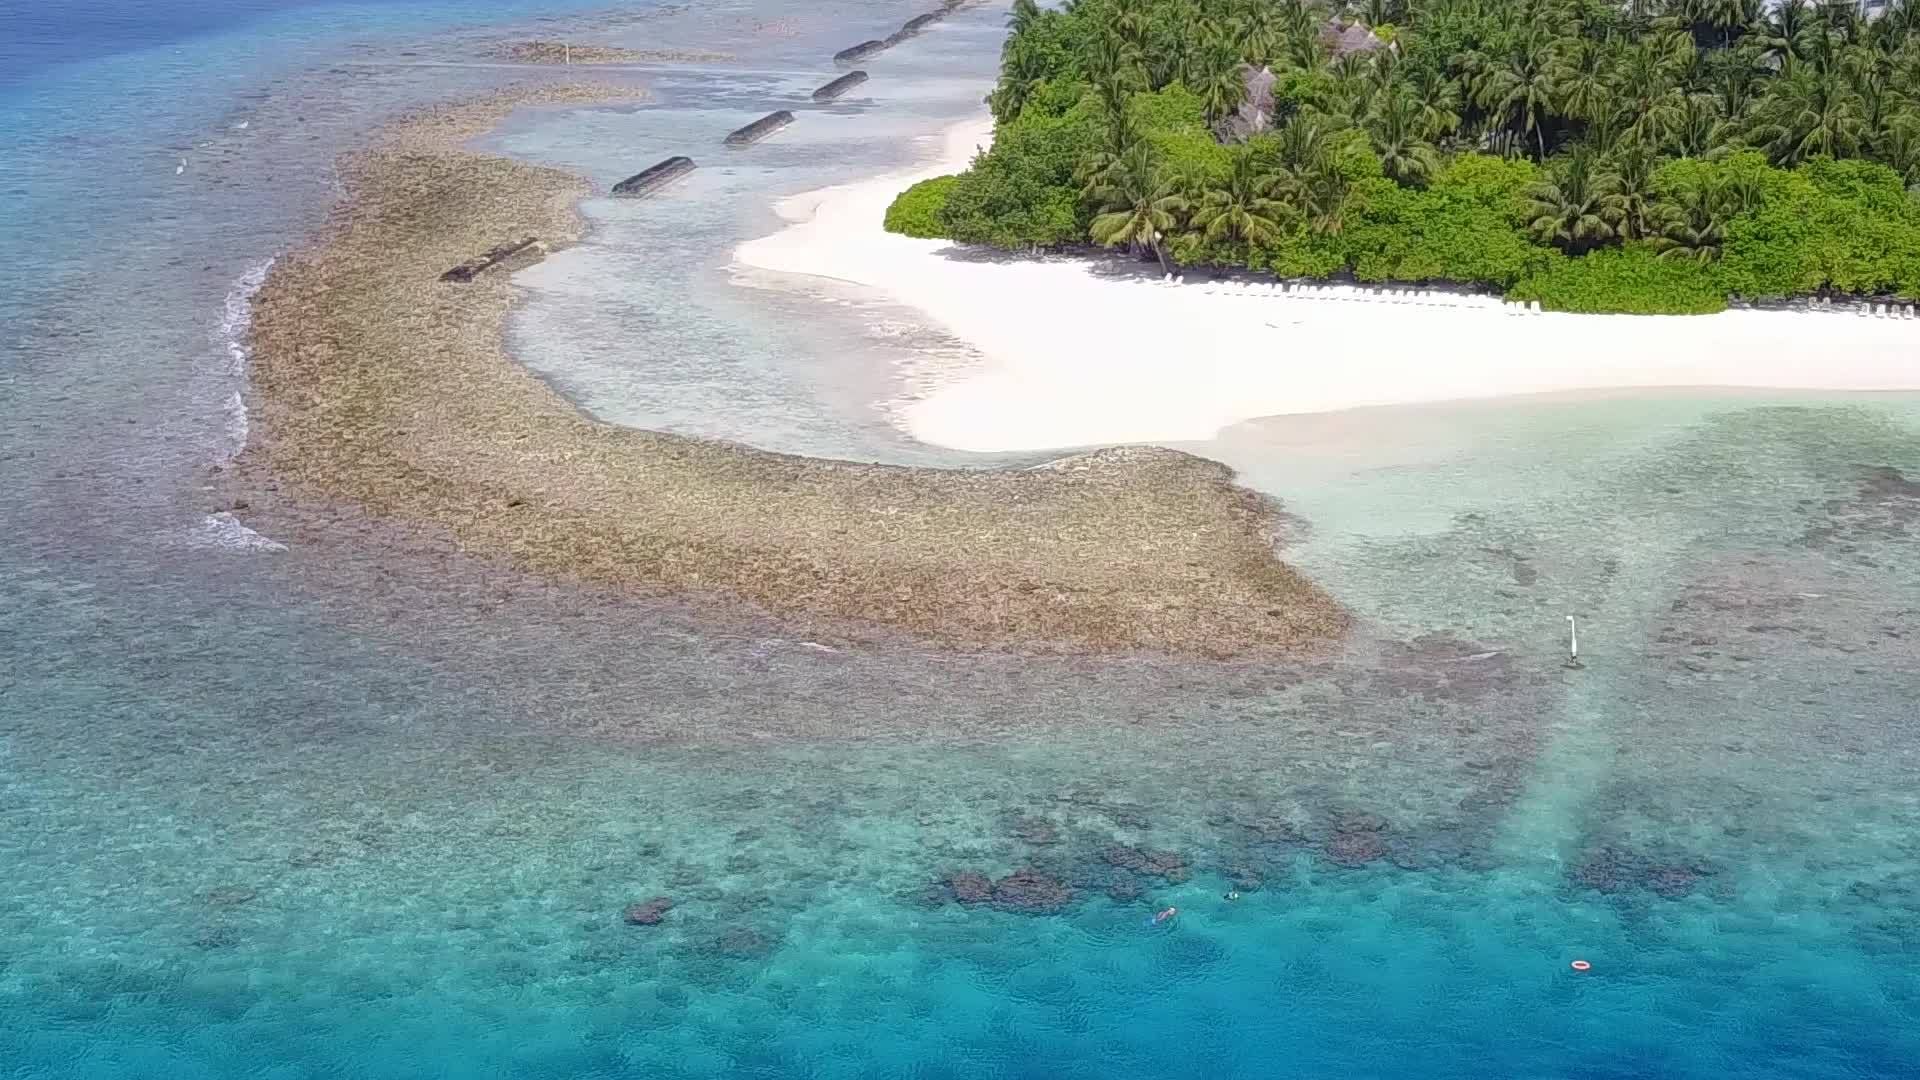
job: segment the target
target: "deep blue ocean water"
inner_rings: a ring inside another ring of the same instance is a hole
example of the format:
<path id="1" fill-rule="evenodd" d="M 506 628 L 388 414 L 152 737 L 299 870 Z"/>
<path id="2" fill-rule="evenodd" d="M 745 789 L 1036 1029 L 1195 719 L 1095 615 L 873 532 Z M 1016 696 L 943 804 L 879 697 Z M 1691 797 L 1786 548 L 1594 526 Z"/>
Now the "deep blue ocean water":
<path id="1" fill-rule="evenodd" d="M 650 71 L 656 104 L 516 118 L 498 145 L 614 179 L 624 163 L 719 134 L 830 76 L 824 56 L 916 14 L 908 4 L 632 6 L 484 3 L 26 5 L 0 0 L 0 537 L 0 1077 L 1037 1077 L 1901 1077 L 1920 1068 L 1920 400 L 1692 396 L 1485 404 L 1357 415 L 1310 440 L 1271 420 L 1203 446 L 1295 514 L 1288 555 L 1353 607 L 1362 627 L 1348 650 L 1304 667 L 943 655 L 903 645 L 834 652 L 696 609 L 583 596 L 480 564 L 349 538 L 273 552 L 221 546 L 205 485 L 232 439 L 233 325 L 249 275 L 319 222 L 336 191 L 326 164 L 385 115 L 497 83 L 490 43 L 534 35 L 733 52 L 734 61 Z M 892 312 L 808 304 L 726 280 L 727 240 L 771 227 L 771 198 L 901 164 L 919 136 L 977 103 L 1002 15 L 981 9 L 874 63 L 873 97 L 804 116 L 787 137 L 644 210 L 588 204 L 598 231 L 570 265 L 634 277 L 629 295 L 547 289 L 515 324 L 524 355 L 612 411 L 791 448 L 929 459 L 843 402 L 885 391 L 861 327 Z M 1030 868 L 1074 891 L 1051 915 L 956 903 L 949 882 Z M 675 902 L 657 926 L 628 926 L 624 909 L 658 895 Z M 1565 615 L 1581 618 L 1585 668 L 1562 668 Z M 591 356 L 543 347 L 564 324 Z"/>

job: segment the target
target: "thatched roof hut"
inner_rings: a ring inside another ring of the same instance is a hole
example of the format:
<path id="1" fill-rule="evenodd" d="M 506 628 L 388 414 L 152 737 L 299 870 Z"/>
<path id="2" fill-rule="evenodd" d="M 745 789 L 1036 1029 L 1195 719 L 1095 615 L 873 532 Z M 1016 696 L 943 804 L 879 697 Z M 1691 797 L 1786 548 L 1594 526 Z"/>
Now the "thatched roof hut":
<path id="1" fill-rule="evenodd" d="M 1255 69 L 1244 65 L 1242 70 L 1246 91 L 1242 104 L 1229 122 L 1235 134 L 1243 138 L 1266 131 L 1272 126 L 1274 109 L 1273 88 L 1277 79 L 1269 67 Z"/>
<path id="2" fill-rule="evenodd" d="M 1354 52 L 1372 52 L 1386 47 L 1386 43 L 1374 35 L 1371 30 L 1358 24 L 1343 25 L 1336 19 L 1330 19 L 1321 32 L 1319 40 L 1323 47 L 1335 58 Z"/>

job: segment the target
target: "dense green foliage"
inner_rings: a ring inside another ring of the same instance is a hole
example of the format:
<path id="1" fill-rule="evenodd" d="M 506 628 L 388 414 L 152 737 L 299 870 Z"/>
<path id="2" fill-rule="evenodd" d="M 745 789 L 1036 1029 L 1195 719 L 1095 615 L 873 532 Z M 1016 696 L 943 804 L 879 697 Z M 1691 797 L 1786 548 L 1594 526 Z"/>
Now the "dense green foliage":
<path id="1" fill-rule="evenodd" d="M 936 229 L 957 240 L 1023 250 L 1092 242 L 1174 265 L 1242 266 L 1292 276 L 1469 283 L 1565 310 L 1657 312 L 1717 311 L 1730 299 L 1770 299 L 1813 292 L 1920 294 L 1920 133 L 1920 0 L 1900 0 L 1869 22 L 1849 0 L 1628 0 L 1351 0 L 1331 8 L 1322 0 L 1071 0 L 1059 11 L 1016 0 L 995 91 L 996 142 L 947 191 Z M 1248 101 L 1252 73 L 1271 74 L 1270 99 Z"/>
<path id="2" fill-rule="evenodd" d="M 1056 116 L 1038 108 L 1020 122 L 998 129 L 992 148 L 978 156 L 949 193 L 942 217 L 946 234 L 956 240 L 1013 249 L 1049 247 L 1084 239 L 1090 215 L 1082 214 L 1081 189 L 1075 179 L 1076 165 L 1093 151 L 1099 124 L 1089 108 L 1077 104 Z"/>
<path id="3" fill-rule="evenodd" d="M 886 231 L 923 239 L 945 238 L 948 234 L 942 218 L 950 194 L 959 181 L 958 176 L 948 175 L 933 178 L 914 184 L 896 198 L 885 213 L 884 224 Z"/>
<path id="4" fill-rule="evenodd" d="M 1624 312 L 1638 314 L 1700 314 L 1724 310 L 1727 296 L 1709 273 L 1702 273 L 1696 263 L 1663 259 L 1642 241 L 1622 247 L 1597 250 L 1579 258 L 1559 258 L 1515 285 L 1509 294 L 1512 299 L 1538 301 L 1545 309 L 1581 312 Z"/>

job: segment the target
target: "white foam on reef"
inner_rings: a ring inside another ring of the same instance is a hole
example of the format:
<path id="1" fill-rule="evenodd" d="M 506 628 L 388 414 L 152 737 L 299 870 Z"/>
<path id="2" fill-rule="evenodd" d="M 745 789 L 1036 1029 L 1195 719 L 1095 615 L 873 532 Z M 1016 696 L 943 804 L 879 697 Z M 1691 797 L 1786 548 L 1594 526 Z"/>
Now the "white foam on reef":
<path id="1" fill-rule="evenodd" d="M 251 357 L 249 338 L 253 312 L 253 298 L 263 284 L 275 260 L 267 259 L 240 275 L 225 294 L 219 323 L 211 335 L 219 350 L 218 383 L 224 392 L 221 429 L 215 434 L 214 463 L 221 467 L 234 461 L 246 446 L 250 428 L 244 393 Z M 233 551 L 270 552 L 287 551 L 286 546 L 245 526 L 228 511 L 204 515 L 198 523 L 180 531 L 168 530 L 159 539 L 164 544 Z"/>
<path id="2" fill-rule="evenodd" d="M 240 552 L 285 552 L 288 546 L 261 534 L 241 523 L 232 513 L 223 511 L 205 515 L 197 525 L 161 538 L 163 543 L 198 548 Z"/>
<path id="3" fill-rule="evenodd" d="M 215 333 L 217 343 L 222 347 L 225 360 L 224 373 L 233 386 L 224 404 L 225 422 L 217 458 L 221 465 L 230 462 L 244 449 L 249 433 L 249 422 L 243 394 L 251 353 L 247 338 L 251 327 L 253 298 L 262 285 L 275 260 L 270 258 L 245 272 L 235 282 L 224 298 L 221 321 Z"/>

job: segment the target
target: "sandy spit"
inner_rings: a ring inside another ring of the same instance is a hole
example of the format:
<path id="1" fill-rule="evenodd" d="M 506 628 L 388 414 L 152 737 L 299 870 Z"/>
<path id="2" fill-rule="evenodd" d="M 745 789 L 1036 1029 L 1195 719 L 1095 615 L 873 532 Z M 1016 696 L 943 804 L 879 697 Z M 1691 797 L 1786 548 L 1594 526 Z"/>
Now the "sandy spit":
<path id="1" fill-rule="evenodd" d="M 728 597 L 799 619 L 906 632 L 944 645 L 1153 652 L 1222 657 L 1291 649 L 1341 635 L 1348 617 L 1329 597 L 1274 557 L 1275 507 L 1235 484 L 1225 466 L 1168 449 L 1115 448 L 1020 471 L 943 471 L 814 460 L 598 423 L 513 362 L 504 347 L 503 324 L 520 291 L 498 270 L 461 285 L 439 282 L 440 273 L 480 252 L 533 235 L 551 249 L 577 239 L 584 226 L 572 206 L 589 188 L 577 175 L 466 151 L 462 146 L 519 106 L 635 97 L 630 87 L 543 86 L 433 110 L 393 125 L 340 165 L 347 196 L 330 224 L 306 249 L 277 261 L 253 304 L 252 434 L 240 471 L 270 501 L 349 502 L 382 519 L 421 525 L 479 555 L 504 557 L 528 569 L 634 590 Z"/>
<path id="2" fill-rule="evenodd" d="M 1910 306 L 1805 310 L 1733 310 L 1709 316 L 1661 317 L 1540 313 L 1487 296 L 1409 287 L 1288 286 L 1268 281 L 1212 281 L 1197 271 L 1179 285 L 1163 282 L 1157 268 L 1114 258 L 1013 259 L 883 232 L 884 209 L 916 179 L 959 171 L 992 139 L 991 120 L 984 114 L 950 129 L 929 147 L 929 162 L 916 170 L 795 196 L 777 207 L 790 226 L 736 249 L 742 265 L 862 285 L 921 311 L 987 361 L 902 410 L 903 427 L 925 442 L 974 452 L 1025 451 L 1109 443 L 1207 440 L 1234 423 L 1262 417 L 1515 395 L 1634 388 L 1746 388 L 1782 390 L 1886 391 L 1920 389 L 1920 320 Z"/>

